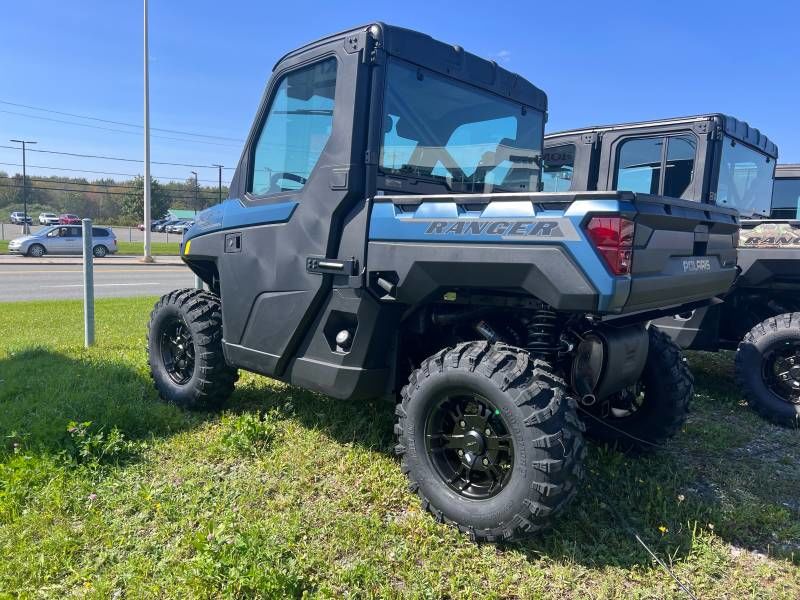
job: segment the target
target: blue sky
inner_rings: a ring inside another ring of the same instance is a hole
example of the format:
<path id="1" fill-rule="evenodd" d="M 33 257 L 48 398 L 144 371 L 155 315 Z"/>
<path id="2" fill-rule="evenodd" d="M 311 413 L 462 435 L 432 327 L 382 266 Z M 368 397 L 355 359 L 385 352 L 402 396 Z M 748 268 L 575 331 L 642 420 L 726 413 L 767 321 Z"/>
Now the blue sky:
<path id="1" fill-rule="evenodd" d="M 499 62 L 529 79 L 548 93 L 550 110 L 548 130 L 716 111 L 729 113 L 762 130 L 780 146 L 781 162 L 800 162 L 800 2 L 683 1 L 662 2 L 444 3 L 414 0 L 393 3 L 325 2 L 275 2 L 150 0 L 151 124 L 155 127 L 227 138 L 195 138 L 153 130 L 153 135 L 196 140 L 191 142 L 152 137 L 153 161 L 234 166 L 273 64 L 284 52 L 325 34 L 376 19 L 412 28 Z M 142 123 L 142 1 L 36 0 L 4 5 L 0 57 L 0 146 L 9 138 L 35 139 L 40 149 L 140 159 L 143 152 L 140 129 L 43 112 L 2 103 L 14 103 L 128 123 Z M 141 164 L 30 153 L 31 173 L 55 174 L 54 167 L 138 174 Z M 189 177 L 190 167 L 153 165 L 153 174 L 181 179 Z M 40 120 L 12 112 L 128 131 L 124 133 Z M 0 147 L 0 163 L 20 163 L 20 152 Z M 216 180 L 215 169 L 202 168 L 200 179 Z M 19 168 L 0 164 L 0 170 L 15 172 Z"/>

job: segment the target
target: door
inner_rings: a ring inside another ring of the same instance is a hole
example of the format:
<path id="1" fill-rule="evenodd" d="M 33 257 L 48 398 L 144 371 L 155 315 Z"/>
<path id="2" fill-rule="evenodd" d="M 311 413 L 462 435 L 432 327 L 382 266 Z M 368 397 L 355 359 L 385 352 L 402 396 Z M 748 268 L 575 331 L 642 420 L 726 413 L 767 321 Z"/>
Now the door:
<path id="1" fill-rule="evenodd" d="M 45 244 L 47 252 L 51 254 L 63 254 L 68 252 L 69 246 L 68 238 L 69 234 L 69 227 L 63 226 L 54 229 L 47 234 L 46 242 Z"/>
<path id="2" fill-rule="evenodd" d="M 363 195 L 363 140 L 353 143 L 354 128 L 364 129 L 366 123 L 368 66 L 361 55 L 365 35 L 348 35 L 291 55 L 276 67 L 232 184 L 232 198 L 223 207 L 223 227 L 228 231 L 219 267 L 226 351 L 237 364 L 263 373 L 281 375 L 308 331 L 330 292 L 333 274 L 325 265 L 325 258 L 336 259 L 345 215 Z M 351 274 L 353 265 L 347 265 L 339 273 Z"/>

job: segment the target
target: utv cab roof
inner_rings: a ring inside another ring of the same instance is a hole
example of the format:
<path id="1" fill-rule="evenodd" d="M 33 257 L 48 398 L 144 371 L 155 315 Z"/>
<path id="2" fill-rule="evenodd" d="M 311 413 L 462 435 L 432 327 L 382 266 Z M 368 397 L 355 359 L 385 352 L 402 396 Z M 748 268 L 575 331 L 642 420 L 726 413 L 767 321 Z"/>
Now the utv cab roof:
<path id="1" fill-rule="evenodd" d="M 443 43 L 423 33 L 379 22 L 375 22 L 320 38 L 284 55 L 275 65 L 274 70 L 284 61 L 314 47 L 342 39 L 348 47 L 348 52 L 356 52 L 362 49 L 365 36 L 370 36 L 378 47 L 383 48 L 388 54 L 459 80 L 491 91 L 542 111 L 547 111 L 547 97 L 545 93 L 522 77 L 501 67 L 493 61 L 486 60 L 466 51 L 460 46 Z"/>
<path id="2" fill-rule="evenodd" d="M 800 178 L 800 164 L 776 164 L 775 179 L 789 179 Z"/>
<path id="3" fill-rule="evenodd" d="M 757 148 L 772 158 L 777 159 L 779 148 L 757 129 L 752 127 L 747 123 L 731 116 L 720 113 L 711 113 L 700 115 L 671 118 L 649 121 L 636 122 L 608 125 L 598 125 L 550 133 L 545 136 L 546 141 L 569 135 L 600 134 L 611 131 L 665 127 L 715 121 L 721 132 L 741 142 Z"/>

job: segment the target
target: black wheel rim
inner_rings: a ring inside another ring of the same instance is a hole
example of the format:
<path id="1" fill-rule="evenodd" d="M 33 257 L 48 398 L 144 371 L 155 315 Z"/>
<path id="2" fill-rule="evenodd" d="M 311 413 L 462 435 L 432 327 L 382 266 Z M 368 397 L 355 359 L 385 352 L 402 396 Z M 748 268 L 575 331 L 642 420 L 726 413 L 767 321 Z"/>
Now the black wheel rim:
<path id="1" fill-rule="evenodd" d="M 765 353 L 762 363 L 762 377 L 767 386 L 772 392 L 785 401 L 794 404 L 800 404 L 800 340 L 791 340 L 772 347 Z"/>
<path id="2" fill-rule="evenodd" d="M 443 395 L 430 413 L 426 423 L 425 436 L 426 449 L 436 471 L 447 486 L 465 498 L 480 500 L 491 498 L 501 492 L 509 483 L 513 469 L 514 449 L 512 438 L 499 410 L 484 397 L 465 390 L 454 390 Z"/>
<path id="3" fill-rule="evenodd" d="M 171 380 L 179 385 L 184 385 L 190 380 L 194 372 L 195 364 L 195 352 L 193 340 L 190 330 L 183 320 L 175 317 L 164 324 L 160 338 L 160 350 L 164 367 Z"/>

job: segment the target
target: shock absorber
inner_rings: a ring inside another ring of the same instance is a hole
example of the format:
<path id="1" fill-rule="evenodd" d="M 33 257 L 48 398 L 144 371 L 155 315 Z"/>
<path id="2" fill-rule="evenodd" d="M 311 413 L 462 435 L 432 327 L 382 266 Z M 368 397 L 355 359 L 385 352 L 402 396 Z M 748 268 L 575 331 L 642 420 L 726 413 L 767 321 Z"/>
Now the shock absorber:
<path id="1" fill-rule="evenodd" d="M 558 314 L 546 305 L 533 312 L 531 317 L 526 322 L 527 335 L 526 348 L 533 357 L 554 363 L 557 356 L 559 339 Z"/>

